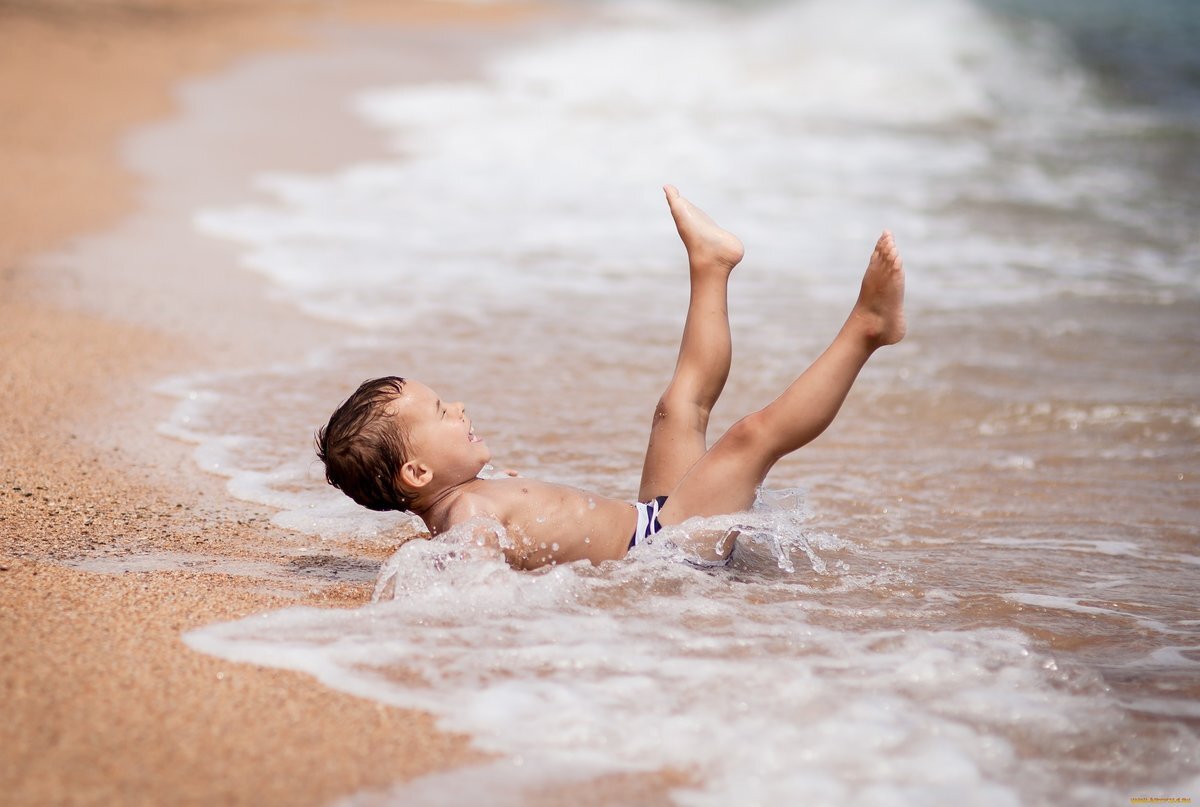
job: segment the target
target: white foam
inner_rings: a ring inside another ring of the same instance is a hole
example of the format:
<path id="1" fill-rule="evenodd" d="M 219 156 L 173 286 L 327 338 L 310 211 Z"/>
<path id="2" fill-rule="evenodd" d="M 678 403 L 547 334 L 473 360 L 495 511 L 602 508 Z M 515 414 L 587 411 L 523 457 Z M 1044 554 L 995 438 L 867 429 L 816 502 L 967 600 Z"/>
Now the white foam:
<path id="1" fill-rule="evenodd" d="M 1151 619 L 1133 611 L 1122 611 L 1115 607 L 1107 608 L 1083 604 L 1079 598 L 1074 598 L 1025 592 L 1013 592 L 1002 595 L 1006 600 L 1040 608 L 1061 610 L 1081 614 L 1128 620 L 1162 636 L 1173 635 L 1191 635 L 1191 631 L 1171 626 L 1160 620 Z"/>
<path id="2" fill-rule="evenodd" d="M 306 671 L 330 686 L 393 705 L 431 711 L 445 730 L 470 733 L 476 745 L 502 759 L 452 776 L 440 775 L 348 803 L 464 803 L 485 792 L 490 803 L 519 803 L 529 788 L 576 782 L 608 773 L 676 769 L 694 777 L 697 785 L 672 792 L 677 804 L 774 804 L 815 797 L 900 804 L 963 803 L 1003 805 L 1114 794 L 1089 785 L 1090 770 L 1068 754 L 1018 757 L 1014 738 L 1034 734 L 1050 745 L 1083 734 L 1119 743 L 1128 718 L 1095 681 L 1030 648 L 1027 638 L 1013 629 L 942 630 L 912 626 L 850 631 L 823 626 L 811 618 L 804 582 L 816 573 L 791 550 L 796 576 L 768 566 L 737 579 L 697 570 L 670 557 L 647 554 L 597 568 L 578 563 L 528 575 L 510 571 L 496 554 L 450 536 L 448 542 L 416 542 L 399 550 L 380 575 L 383 600 L 352 612 L 294 609 L 191 632 L 184 637 L 191 647 L 227 658 Z"/>
<path id="3" fill-rule="evenodd" d="M 1104 555 L 1114 557 L 1125 557 L 1136 558 L 1145 556 L 1146 548 L 1131 541 L 1095 540 L 1066 538 L 1051 540 L 1041 540 L 1029 537 L 985 537 L 981 542 L 989 545 L 1015 547 L 1032 551 L 1054 551 Z"/>
<path id="4" fill-rule="evenodd" d="M 1097 104 L 1085 75 L 1047 32 L 1026 32 L 1025 42 L 966 0 L 895 4 L 876 0 L 812 0 L 737 11 L 696 4 L 615 5 L 593 30 L 563 32 L 501 53 L 485 65 L 483 79 L 373 89 L 356 99 L 358 112 L 385 130 L 401 157 L 326 175 L 262 177 L 258 186 L 276 202 L 202 211 L 195 220 L 202 231 L 248 244 L 245 265 L 270 277 L 283 295 L 316 316 L 388 331 L 444 310 L 482 322 L 498 304 L 540 309 L 558 290 L 601 293 L 618 277 L 651 294 L 675 264 L 678 248 L 665 217 L 657 186 L 672 180 L 740 234 L 772 277 L 804 279 L 813 294 L 839 297 L 852 288 L 875 234 L 886 225 L 897 232 L 922 271 L 913 275 L 909 297 L 939 304 L 974 304 L 1104 287 L 1106 273 L 1139 274 L 1167 284 L 1197 280 L 1154 254 L 1122 255 L 1111 243 L 1091 252 L 1079 243 L 1014 238 L 954 211 L 970 205 L 1075 211 L 1110 206 L 1102 214 L 1128 223 L 1140 210 L 1120 206 L 1140 179 L 1125 166 L 1097 162 L 1050 169 L 1054 154 L 1090 125 L 1108 130 L 1131 124 Z"/>

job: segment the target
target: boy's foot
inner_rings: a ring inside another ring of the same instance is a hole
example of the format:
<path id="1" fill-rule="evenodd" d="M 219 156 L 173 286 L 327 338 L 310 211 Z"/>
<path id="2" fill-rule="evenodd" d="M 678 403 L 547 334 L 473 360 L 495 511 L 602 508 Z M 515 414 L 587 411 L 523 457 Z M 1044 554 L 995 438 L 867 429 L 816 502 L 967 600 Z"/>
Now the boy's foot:
<path id="1" fill-rule="evenodd" d="M 900 341 L 906 333 L 906 325 L 903 307 L 904 297 L 904 279 L 903 264 L 891 233 L 885 230 L 878 240 L 863 279 L 859 297 L 852 316 L 864 329 L 865 336 L 876 346 L 892 345 Z"/>
<path id="2" fill-rule="evenodd" d="M 743 245 L 735 235 L 721 228 L 705 213 L 682 196 L 674 186 L 667 185 L 663 188 L 680 237 L 684 244 L 692 267 L 718 266 L 728 272 L 738 264 L 744 255 Z"/>

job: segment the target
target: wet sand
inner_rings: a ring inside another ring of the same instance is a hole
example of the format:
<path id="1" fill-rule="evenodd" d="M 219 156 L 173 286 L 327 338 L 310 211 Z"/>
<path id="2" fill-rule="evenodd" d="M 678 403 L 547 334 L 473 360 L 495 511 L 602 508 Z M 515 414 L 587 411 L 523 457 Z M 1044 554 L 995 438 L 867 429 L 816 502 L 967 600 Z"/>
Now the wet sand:
<path id="1" fill-rule="evenodd" d="M 244 348 L 238 334 L 220 333 L 210 320 L 178 325 L 180 308 L 193 305 L 187 289 L 172 289 L 175 318 L 163 316 L 154 295 L 135 295 L 119 258 L 85 277 L 44 254 L 69 254 L 81 240 L 127 221 L 148 201 L 122 150 L 130 131 L 176 114 L 178 81 L 224 68 L 250 53 L 312 47 L 312 24 L 498 24 L 530 13 L 530 8 L 423 3 L 130 0 L 78 3 L 63 0 L 33 4 L 0 2 L 0 177 L 0 374 L 5 395 L 0 460 L 0 683 L 6 714 L 0 726 L 0 788 L 9 803 L 316 803 L 475 759 L 467 739 L 438 732 L 430 718 L 332 692 L 307 676 L 220 661 L 188 650 L 179 635 L 196 626 L 288 605 L 357 605 L 370 597 L 369 571 L 362 562 L 326 556 L 268 523 L 269 513 L 227 499 L 220 479 L 196 472 L 187 448 L 155 435 L 148 414 L 161 414 L 167 403 L 147 394 L 148 385 L 171 373 L 220 363 Z M 310 149 L 282 149 L 277 167 L 319 168 Z"/>

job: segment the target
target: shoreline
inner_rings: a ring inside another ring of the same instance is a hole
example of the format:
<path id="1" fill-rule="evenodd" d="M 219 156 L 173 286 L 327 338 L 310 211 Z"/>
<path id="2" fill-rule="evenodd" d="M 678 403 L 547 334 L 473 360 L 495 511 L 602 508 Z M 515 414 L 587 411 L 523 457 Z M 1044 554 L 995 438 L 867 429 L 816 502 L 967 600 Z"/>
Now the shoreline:
<path id="1" fill-rule="evenodd" d="M 335 692 L 305 675 L 223 661 L 191 651 L 179 638 L 187 629 L 292 605 L 353 607 L 368 600 L 372 584 L 354 564 L 291 539 L 294 552 L 279 552 L 288 532 L 269 523 L 268 509 L 237 501 L 224 492 L 225 480 L 198 469 L 189 446 L 153 432 L 173 402 L 148 392 L 148 384 L 179 372 L 263 362 L 320 340 L 323 326 L 260 294 L 266 282 L 234 264 L 235 248 L 192 233 L 186 213 L 198 193 L 241 197 L 248 170 L 321 170 L 383 153 L 383 143 L 345 117 L 328 137 L 273 150 L 240 154 L 241 141 L 231 137 L 218 165 L 156 148 L 185 129 L 210 77 L 276 60 L 293 65 L 318 56 L 330 39 L 367 24 L 411 32 L 417 26 L 497 26 L 543 13 L 536 6 L 415 3 L 396 8 L 374 1 L 286 4 L 231 0 L 216 7 L 194 0 L 117 0 L 83 6 L 66 2 L 0 9 L 0 29 L 6 33 L 0 99 L 18 113 L 0 131 L 7 149 L 0 165 L 10 191 L 0 195 L 0 210 L 12 224 L 0 244 L 0 373 L 9 396 L 0 461 L 0 602 L 7 721 L 0 731 L 0 786 L 14 802 L 252 802 L 317 803 L 480 759 L 467 738 L 438 731 L 429 715 L 384 706 Z M 278 109 L 245 107 L 230 114 L 244 130 L 243 114 L 266 126 Z M 154 180 L 155 172 L 184 169 L 185 190 Z M 315 90 L 328 103 L 337 87 Z M 172 259 L 171 272 L 155 271 L 163 259 Z"/>

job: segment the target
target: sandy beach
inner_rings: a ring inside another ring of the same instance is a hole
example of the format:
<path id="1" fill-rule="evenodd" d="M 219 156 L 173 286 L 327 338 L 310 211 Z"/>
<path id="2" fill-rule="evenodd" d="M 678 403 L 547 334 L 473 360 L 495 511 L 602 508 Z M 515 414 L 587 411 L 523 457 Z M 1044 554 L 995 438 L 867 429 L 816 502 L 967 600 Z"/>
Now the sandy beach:
<path id="1" fill-rule="evenodd" d="M 0 789 L 6 803 L 318 803 L 476 758 L 464 738 L 439 733 L 430 718 L 332 692 L 306 676 L 228 663 L 188 650 L 179 635 L 190 628 L 291 604 L 343 605 L 364 603 L 371 590 L 368 582 L 339 583 L 327 572 L 313 588 L 297 588 L 294 577 L 264 586 L 274 558 L 265 513 L 219 501 L 221 480 L 196 472 L 184 446 L 168 446 L 138 414 L 167 404 L 146 398 L 146 384 L 173 371 L 216 363 L 238 348 L 236 337 L 201 327 L 172 327 L 122 310 L 120 281 L 109 300 L 88 299 L 76 279 L 38 257 L 124 221 L 144 204 L 144 187 L 120 155 L 123 142 L 137 127 L 176 115 L 178 82 L 219 70 L 250 54 L 311 48 L 313 24 L 502 24 L 529 12 L 527 8 L 441 4 L 128 1 L 0 3 L 0 109 L 6 110 L 0 130 L 0 374 L 5 395 L 0 461 L 0 683 L 6 713 L 0 733 Z M 275 154 L 278 167 L 313 167 L 322 161 L 317 146 Z M 132 560 L 149 555 L 159 559 L 144 572 Z M 88 558 L 105 558 L 92 573 L 78 568 Z M 318 555 L 290 566 L 328 563 Z M 266 564 L 247 574 L 244 562 Z"/>

